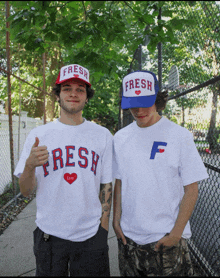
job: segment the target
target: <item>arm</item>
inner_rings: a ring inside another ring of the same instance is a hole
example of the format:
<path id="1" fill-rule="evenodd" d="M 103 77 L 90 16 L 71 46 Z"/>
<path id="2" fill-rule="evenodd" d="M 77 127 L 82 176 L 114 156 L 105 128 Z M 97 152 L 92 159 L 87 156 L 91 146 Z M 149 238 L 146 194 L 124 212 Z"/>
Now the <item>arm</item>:
<path id="1" fill-rule="evenodd" d="M 100 187 L 100 193 L 99 197 L 102 207 L 102 215 L 100 221 L 101 219 L 101 226 L 108 231 L 109 227 L 109 220 L 111 207 L 112 199 L 112 183 L 109 183 L 105 184 L 101 184 Z"/>
<path id="2" fill-rule="evenodd" d="M 36 136 L 34 145 L 32 146 L 30 154 L 26 161 L 25 165 L 24 170 L 19 179 L 19 181 L 20 191 L 23 196 L 28 196 L 34 189 L 36 185 L 35 170 L 36 167 L 44 165 L 48 160 L 49 155 L 48 154 L 47 148 L 46 146 L 42 146 L 38 147 L 39 141 L 38 136 L 37 138 Z"/>
<path id="3" fill-rule="evenodd" d="M 181 238 L 184 229 L 194 209 L 198 196 L 198 183 L 196 182 L 183 187 L 185 192 L 184 195 L 180 204 L 179 212 L 174 226 L 169 235 L 165 236 L 157 242 L 156 246 L 155 247 L 155 251 L 158 251 L 161 244 L 166 247 L 171 247 L 177 244 Z"/>
<path id="4" fill-rule="evenodd" d="M 121 238 L 124 244 L 126 245 L 127 243 L 123 233 L 120 226 L 121 214 L 121 180 L 117 179 L 116 179 L 115 183 L 114 192 L 113 213 L 113 227 L 117 237 L 119 239 Z"/>
<path id="5" fill-rule="evenodd" d="M 26 162 L 24 170 L 19 179 L 19 183 L 20 189 L 21 194 L 26 197 L 26 196 L 30 195 L 33 191 L 36 185 L 35 170 L 35 168 L 29 168 L 29 167 Z"/>

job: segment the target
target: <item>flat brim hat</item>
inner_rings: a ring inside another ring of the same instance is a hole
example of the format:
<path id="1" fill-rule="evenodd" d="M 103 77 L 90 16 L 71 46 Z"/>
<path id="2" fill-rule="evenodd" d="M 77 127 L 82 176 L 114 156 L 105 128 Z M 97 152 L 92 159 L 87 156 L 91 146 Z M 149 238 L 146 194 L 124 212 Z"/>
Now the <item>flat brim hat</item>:
<path id="1" fill-rule="evenodd" d="M 55 84 L 60 84 L 66 81 L 71 79 L 76 80 L 80 80 L 84 82 L 90 87 L 91 87 L 91 85 L 89 81 L 89 73 L 88 69 L 77 64 L 73 64 L 65 66 L 64 66 L 61 68 L 56 81 Z"/>
<path id="2" fill-rule="evenodd" d="M 159 83 L 157 79 L 155 74 L 149 71 L 143 71 L 145 70 L 141 71 L 137 71 L 130 73 L 123 78 L 123 89 L 122 94 L 121 107 L 122 109 L 126 109 L 140 107 L 150 107 L 155 103 L 158 91 L 159 91 Z"/>

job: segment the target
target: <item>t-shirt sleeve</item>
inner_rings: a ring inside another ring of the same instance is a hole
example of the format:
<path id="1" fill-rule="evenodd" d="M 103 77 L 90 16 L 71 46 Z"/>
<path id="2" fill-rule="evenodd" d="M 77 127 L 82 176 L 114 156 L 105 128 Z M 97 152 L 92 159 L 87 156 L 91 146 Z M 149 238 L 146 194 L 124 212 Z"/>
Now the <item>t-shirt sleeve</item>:
<path id="1" fill-rule="evenodd" d="M 102 160 L 101 175 L 101 180 L 100 182 L 104 184 L 104 183 L 108 183 L 112 182 L 113 178 L 112 177 L 112 152 L 113 145 L 112 147 L 113 141 L 113 137 L 111 133 L 109 132 L 108 131 L 106 138 L 106 144 L 105 149 L 102 156 Z"/>
<path id="2" fill-rule="evenodd" d="M 192 134 L 188 131 L 182 138 L 181 151 L 180 172 L 180 173 L 183 183 L 184 186 L 188 185 L 192 183 L 200 181 L 209 177 L 207 173 L 207 171 L 195 145 Z"/>
<path id="3" fill-rule="evenodd" d="M 31 149 L 35 141 L 35 136 L 33 130 L 28 134 L 28 135 L 26 139 L 25 144 L 24 143 L 23 149 L 18 162 L 15 169 L 14 174 L 18 179 L 23 172 L 27 158 L 29 157 Z"/>
<path id="4" fill-rule="evenodd" d="M 117 149 L 116 146 L 116 142 L 117 141 L 113 140 L 113 178 L 116 179 L 121 179 L 121 177 L 119 167 L 118 155 L 116 149 Z"/>

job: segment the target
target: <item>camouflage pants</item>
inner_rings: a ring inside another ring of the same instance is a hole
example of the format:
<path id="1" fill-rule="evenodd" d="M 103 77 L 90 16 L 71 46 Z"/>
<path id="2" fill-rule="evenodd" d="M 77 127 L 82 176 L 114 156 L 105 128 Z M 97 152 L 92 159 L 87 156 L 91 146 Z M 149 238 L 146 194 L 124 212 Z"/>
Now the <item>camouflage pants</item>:
<path id="1" fill-rule="evenodd" d="M 127 245 L 124 245 L 121 240 L 118 240 L 118 245 L 119 267 L 121 276 L 193 276 L 194 273 L 192 264 L 190 258 L 189 251 L 186 240 L 182 238 L 177 245 L 155 253 L 154 249 L 156 242 L 144 245 L 138 245 L 132 240 L 126 237 Z"/>

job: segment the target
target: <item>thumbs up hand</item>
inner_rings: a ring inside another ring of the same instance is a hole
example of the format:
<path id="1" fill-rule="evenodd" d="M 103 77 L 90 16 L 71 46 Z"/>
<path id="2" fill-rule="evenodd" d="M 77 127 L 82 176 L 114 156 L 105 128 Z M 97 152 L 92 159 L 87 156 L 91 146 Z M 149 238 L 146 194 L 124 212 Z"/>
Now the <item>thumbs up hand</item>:
<path id="1" fill-rule="evenodd" d="M 26 165 L 30 170 L 34 170 L 36 167 L 44 165 L 48 160 L 49 156 L 48 151 L 46 146 L 39 146 L 39 138 L 37 137 L 35 137 L 35 141 L 31 149 L 30 155 L 26 161 Z"/>
<path id="2" fill-rule="evenodd" d="M 32 147 L 33 148 L 34 147 L 38 147 L 39 143 L 39 138 L 37 137 L 35 137 L 35 142 Z"/>

